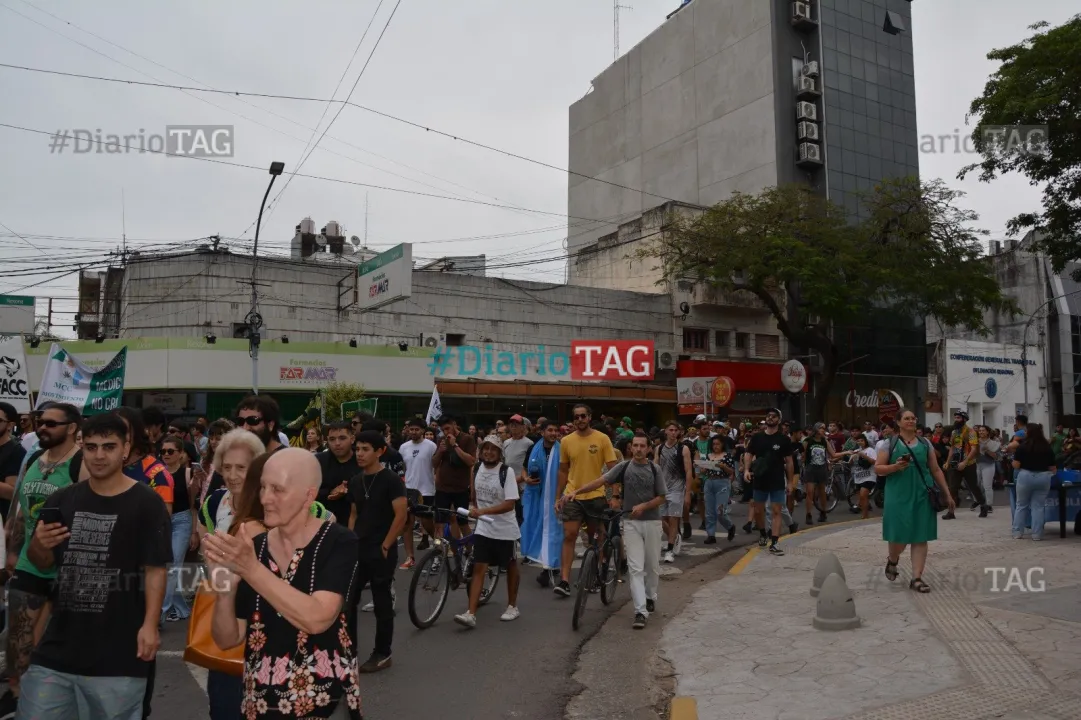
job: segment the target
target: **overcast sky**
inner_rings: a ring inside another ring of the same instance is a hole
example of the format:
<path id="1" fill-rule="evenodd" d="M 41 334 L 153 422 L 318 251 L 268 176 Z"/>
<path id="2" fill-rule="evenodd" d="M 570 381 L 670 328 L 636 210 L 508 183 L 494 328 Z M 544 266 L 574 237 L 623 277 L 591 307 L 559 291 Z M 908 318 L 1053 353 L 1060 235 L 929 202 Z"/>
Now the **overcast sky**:
<path id="1" fill-rule="evenodd" d="M 563 168 L 567 165 L 567 112 L 612 59 L 612 6 L 605 0 L 403 0 L 351 99 L 369 107 Z M 366 193 L 369 201 L 368 242 L 376 250 L 412 241 L 415 256 L 487 253 L 490 265 L 560 256 L 567 230 L 566 175 L 347 107 L 303 166 L 301 173 L 525 208 L 531 213 L 297 177 L 264 215 L 260 244 L 284 252 L 299 220 L 310 215 L 319 229 L 331 218 L 363 238 Z M 0 62 L 76 73 L 233 90 L 319 97 L 330 97 L 379 1 L 285 3 L 248 0 L 148 3 L 0 0 Z M 0 127 L 0 223 L 27 239 L 19 239 L 0 226 L 11 267 L 27 271 L 101 258 L 121 244 L 123 194 L 129 247 L 171 248 L 207 235 L 249 239 L 269 176 L 263 171 L 147 154 L 99 154 L 49 153 L 50 137 Z M 317 125 L 321 133 L 339 108 L 322 103 L 246 98 L 96 82 L 0 68 L 0 123 L 48 131 L 81 129 L 115 135 L 164 133 L 166 124 L 235 125 L 235 162 L 265 168 L 278 159 L 295 170 Z M 965 112 L 994 67 L 984 56 L 991 49 L 1020 41 L 1034 21 L 1061 23 L 1077 9 L 1069 0 L 918 0 L 912 4 L 920 135 L 964 133 Z M 981 225 L 1001 239 L 1007 218 L 1038 206 L 1039 192 L 1017 177 L 987 185 L 953 178 L 974 155 L 922 153 L 920 170 L 925 178 L 941 177 L 970 194 L 965 203 L 982 215 Z M 662 23 L 679 0 L 637 0 L 622 16 L 622 49 L 626 51 Z M 75 309 L 74 274 L 23 291 L 57 298 L 55 322 L 70 323 Z M 337 95 L 345 98 L 397 1 L 385 0 Z M 492 271 L 510 276 L 561 282 L 561 263 Z M 10 293 L 47 278 L 48 274 L 0 277 L 0 292 Z M 287 186 L 283 175 L 270 197 Z"/>

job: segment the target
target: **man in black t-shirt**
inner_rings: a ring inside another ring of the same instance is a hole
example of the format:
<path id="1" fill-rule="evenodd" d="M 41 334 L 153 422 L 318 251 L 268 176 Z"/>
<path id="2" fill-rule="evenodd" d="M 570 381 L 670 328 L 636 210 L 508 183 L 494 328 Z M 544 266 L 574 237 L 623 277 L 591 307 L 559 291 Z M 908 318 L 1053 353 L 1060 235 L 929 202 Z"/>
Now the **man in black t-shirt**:
<path id="1" fill-rule="evenodd" d="M 786 493 L 794 490 L 796 483 L 793 459 L 794 445 L 789 437 L 780 432 L 781 411 L 773 407 L 767 411 L 764 430 L 751 437 L 744 455 L 745 476 L 753 483 L 753 510 L 760 533 L 759 545 L 764 547 L 767 543 L 767 530 L 765 526 L 765 509 L 768 502 L 771 512 L 771 526 L 768 535 L 770 553 L 783 556 L 784 552 L 777 544 L 782 524 L 782 511 L 786 498 Z"/>
<path id="2" fill-rule="evenodd" d="M 166 567 L 172 562 L 170 518 L 162 499 L 149 487 L 123 475 L 124 460 L 130 451 L 127 425 L 113 413 L 90 417 L 83 426 L 83 462 L 91 478 L 58 490 L 45 501 L 27 556 L 39 570 L 57 569 L 52 615 L 39 644 L 31 656 L 31 667 L 22 678 L 19 717 L 34 718 L 79 717 L 79 707 L 88 704 L 98 717 L 131 718 L 142 714 L 148 674 L 160 644 L 158 624 L 166 587 Z"/>
<path id="3" fill-rule="evenodd" d="M 316 498 L 334 515 L 337 522 L 342 525 L 348 525 L 350 510 L 350 500 L 348 494 L 348 486 L 350 479 L 361 472 L 355 461 L 353 445 L 354 435 L 351 425 L 346 422 L 335 422 L 329 426 L 327 433 L 329 450 L 316 454 L 321 470 L 321 484 Z"/>
<path id="4" fill-rule="evenodd" d="M 373 673 L 390 667 L 394 617 L 393 599 L 391 592 L 397 561 L 397 540 L 405 527 L 408 509 L 404 482 L 396 473 L 384 467 L 382 460 L 387 447 L 384 435 L 373 431 L 363 431 L 356 436 L 354 446 L 358 464 L 363 473 L 352 478 L 349 483 L 349 497 L 353 505 L 349 525 L 359 539 L 359 549 L 356 587 L 371 586 L 376 622 L 375 646 L 369 658 L 359 668 L 361 673 Z M 355 646 L 357 640 L 356 615 L 358 592 L 348 615 L 351 636 Z"/>

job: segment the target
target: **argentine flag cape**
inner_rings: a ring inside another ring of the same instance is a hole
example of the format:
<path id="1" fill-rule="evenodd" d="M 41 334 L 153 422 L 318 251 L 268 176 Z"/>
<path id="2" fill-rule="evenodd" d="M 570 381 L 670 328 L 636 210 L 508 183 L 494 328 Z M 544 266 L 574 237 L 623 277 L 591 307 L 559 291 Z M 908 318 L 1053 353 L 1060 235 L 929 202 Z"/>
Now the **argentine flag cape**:
<path id="1" fill-rule="evenodd" d="M 526 475 L 541 477 L 541 483 L 536 485 L 525 485 L 522 496 L 523 512 L 523 522 L 521 528 L 521 549 L 524 556 L 548 569 L 559 569 L 563 535 L 562 526 L 556 515 L 555 506 L 558 487 L 558 473 L 560 453 L 560 443 L 556 442 L 549 453 L 545 452 L 543 440 L 534 445 L 526 465 Z"/>

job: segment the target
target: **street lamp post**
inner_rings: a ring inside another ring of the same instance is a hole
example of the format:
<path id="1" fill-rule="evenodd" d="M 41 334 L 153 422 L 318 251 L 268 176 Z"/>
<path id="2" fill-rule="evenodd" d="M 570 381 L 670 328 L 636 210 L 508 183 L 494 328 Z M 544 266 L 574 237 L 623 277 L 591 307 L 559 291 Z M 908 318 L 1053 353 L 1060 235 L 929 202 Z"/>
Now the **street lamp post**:
<path id="1" fill-rule="evenodd" d="M 262 319 L 257 309 L 257 296 L 256 275 L 258 260 L 257 252 L 262 215 L 270 192 L 276 179 L 284 171 L 284 163 L 276 161 L 271 163 L 269 170 L 271 178 L 261 203 L 256 225 L 253 248 L 253 258 L 251 282 L 251 308 L 246 318 L 248 328 L 249 346 L 249 353 L 252 360 L 252 393 L 258 395 L 258 353 L 261 340 L 260 331 L 262 324 Z"/>

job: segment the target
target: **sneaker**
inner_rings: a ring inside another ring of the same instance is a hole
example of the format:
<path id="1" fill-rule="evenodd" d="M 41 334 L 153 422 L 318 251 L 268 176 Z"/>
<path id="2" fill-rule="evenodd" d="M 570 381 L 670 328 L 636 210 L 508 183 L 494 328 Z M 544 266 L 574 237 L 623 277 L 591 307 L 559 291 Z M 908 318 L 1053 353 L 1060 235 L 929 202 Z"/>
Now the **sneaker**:
<path id="1" fill-rule="evenodd" d="M 585 548 L 577 550 L 576 549 L 575 556 L 578 560 L 583 558 L 585 553 Z"/>
<path id="2" fill-rule="evenodd" d="M 684 520 L 682 527 L 682 538 L 685 540 L 689 540 L 692 534 L 692 530 L 690 522 Z"/>
<path id="3" fill-rule="evenodd" d="M 861 512 L 859 507 L 854 505 L 849 506 L 849 512 L 853 514 L 857 514 Z"/>
<path id="4" fill-rule="evenodd" d="M 985 506 L 980 508 L 982 509 L 981 510 L 978 517 L 982 518 L 986 518 L 987 517 L 989 512 L 988 508 Z"/>
<path id="5" fill-rule="evenodd" d="M 640 613 L 636 613 L 634 619 L 632 628 L 637 630 L 644 629 L 646 625 L 646 616 Z"/>
<path id="6" fill-rule="evenodd" d="M 699 528 L 699 530 L 705 531 L 706 529 L 705 521 L 701 521 Z"/>
<path id="7" fill-rule="evenodd" d="M 369 602 L 361 608 L 362 612 L 374 612 L 374 602 Z"/>
<path id="8" fill-rule="evenodd" d="M 166 621 L 172 623 L 178 622 L 184 619 L 177 610 L 171 609 L 166 616 Z"/>
<path id="9" fill-rule="evenodd" d="M 758 547 L 762 548 L 766 547 L 768 543 L 768 539 L 766 536 L 760 535 L 758 542 Z"/>
<path id="10" fill-rule="evenodd" d="M 823 523 L 827 522 L 828 518 L 827 513 L 824 511 L 820 511 L 818 519 L 819 523 Z"/>
<path id="11" fill-rule="evenodd" d="M 662 558 L 662 562 L 670 564 L 675 562 L 675 557 L 672 551 L 666 551 Z"/>
<path id="12" fill-rule="evenodd" d="M 771 544 L 768 551 L 771 555 L 778 556 L 784 556 L 785 552 L 779 545 Z"/>
<path id="13" fill-rule="evenodd" d="M 942 516 L 941 517 L 942 520 L 949 520 L 956 519 L 956 515 L 952 512 L 948 512 Z"/>
<path id="14" fill-rule="evenodd" d="M 417 551 L 421 551 L 429 549 L 431 545 L 429 537 L 426 534 L 416 548 Z"/>
<path id="15" fill-rule="evenodd" d="M 736 529 L 734 525 L 730 527 L 727 533 L 727 539 L 730 543 L 733 541 L 736 533 Z"/>
<path id="16" fill-rule="evenodd" d="M 798 524 L 793 522 L 793 523 L 788 526 L 789 534 L 793 534 L 797 532 L 798 528 Z"/>
<path id="17" fill-rule="evenodd" d="M 646 599 L 646 606 L 647 612 L 651 613 L 655 613 L 655 601 L 652 599 Z"/>
<path id="18" fill-rule="evenodd" d="M 562 579 L 554 588 L 554 593 L 559 596 L 564 597 L 569 597 L 571 593 L 570 589 L 569 582 Z"/>
<path id="19" fill-rule="evenodd" d="M 986 511 L 988 514 L 993 513 L 993 506 L 988 505 L 987 507 L 986 505 Z"/>
<path id="20" fill-rule="evenodd" d="M 707 545 L 711 545 L 717 543 L 715 536 L 707 536 L 703 543 Z"/>
<path id="21" fill-rule="evenodd" d="M 809 526 L 813 525 L 813 517 L 811 513 L 807 513 L 805 519 L 805 525 Z"/>
<path id="22" fill-rule="evenodd" d="M 13 720 L 16 716 L 18 701 L 9 688 L 0 698 L 0 720 Z"/>
<path id="23" fill-rule="evenodd" d="M 359 673 L 373 673 L 390 668 L 392 664 L 392 660 L 391 656 L 382 656 L 374 652 L 359 668 Z"/>
<path id="24" fill-rule="evenodd" d="M 466 612 L 459 614 L 454 617 L 454 621 L 460 625 L 471 629 L 476 627 L 476 615 L 467 611 Z"/>
<path id="25" fill-rule="evenodd" d="M 415 560 L 413 557 L 409 557 L 399 566 L 398 570 L 409 570 L 414 568 L 415 564 Z"/>
<path id="26" fill-rule="evenodd" d="M 542 570 L 536 578 L 537 583 L 543 588 L 547 588 L 549 586 L 551 578 L 550 577 L 550 570 Z"/>
<path id="27" fill-rule="evenodd" d="M 748 521 L 742 528 L 745 533 L 749 534 L 753 532 L 753 525 L 752 521 Z"/>
<path id="28" fill-rule="evenodd" d="M 981 506 L 979 502 L 973 502 L 970 507 L 970 511 L 975 511 L 975 510 L 980 508 Z"/>
<path id="29" fill-rule="evenodd" d="M 677 534 L 672 553 L 675 556 L 679 556 L 681 552 L 683 541 L 682 536 Z"/>
<path id="30" fill-rule="evenodd" d="M 505 622 L 512 621 L 518 618 L 520 614 L 520 612 L 518 608 L 514 606 L 508 606 L 505 612 L 500 616 L 500 620 Z"/>

